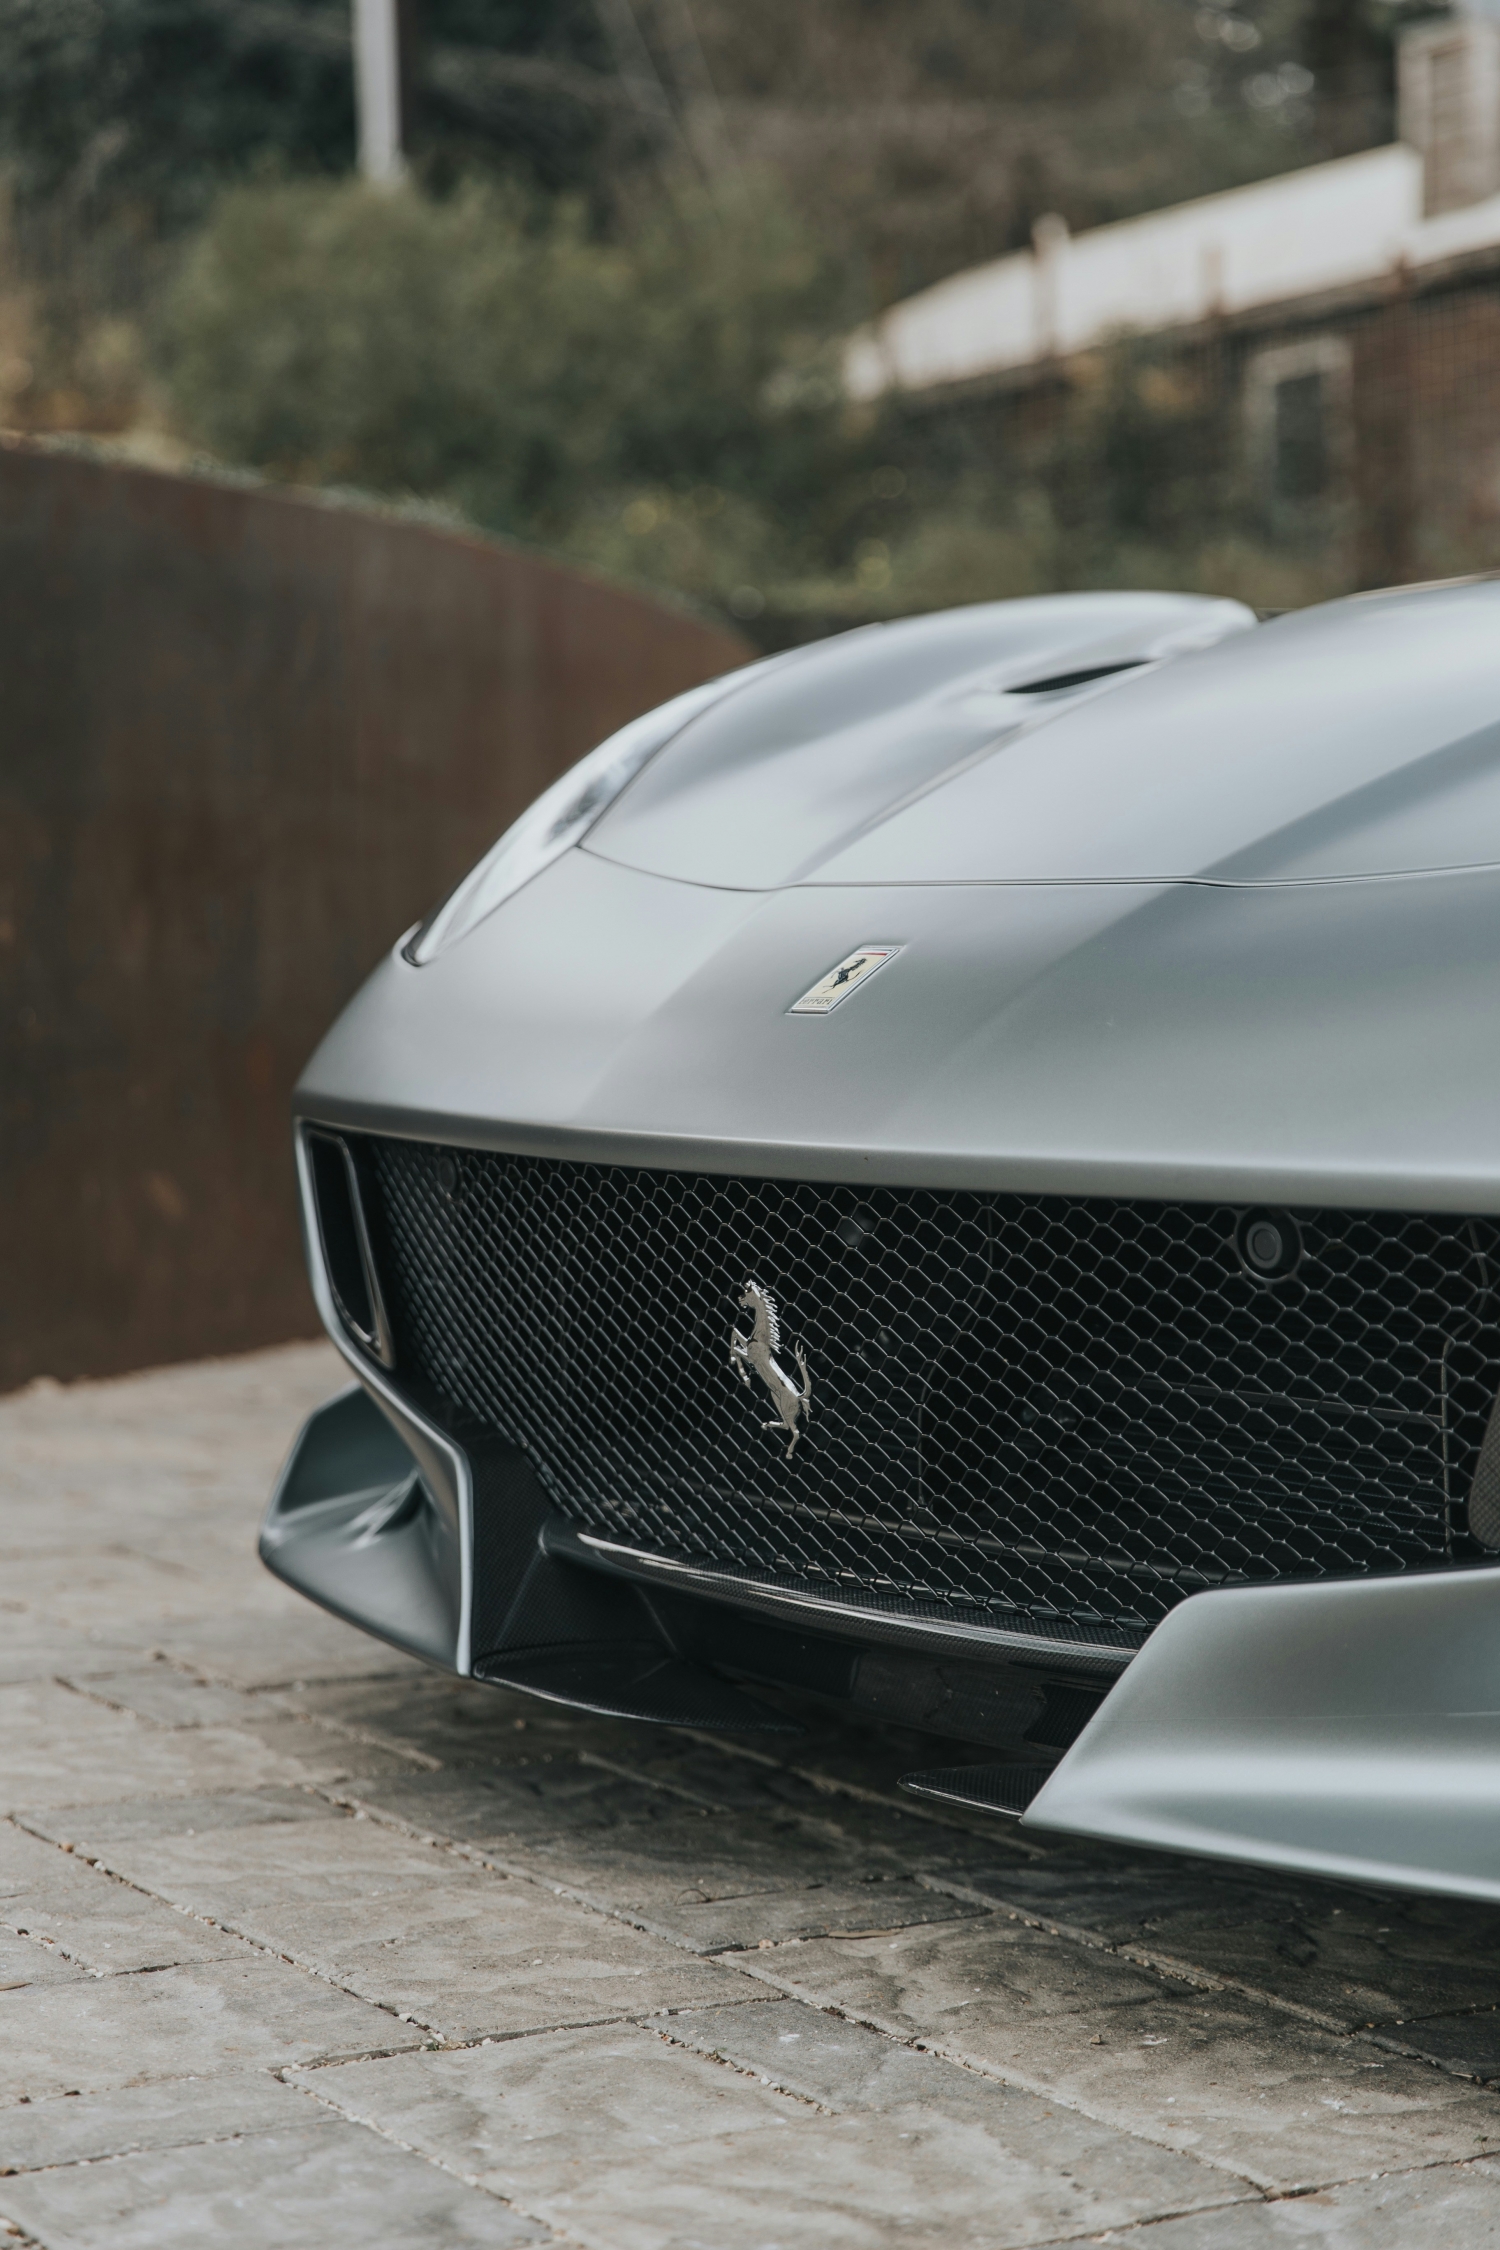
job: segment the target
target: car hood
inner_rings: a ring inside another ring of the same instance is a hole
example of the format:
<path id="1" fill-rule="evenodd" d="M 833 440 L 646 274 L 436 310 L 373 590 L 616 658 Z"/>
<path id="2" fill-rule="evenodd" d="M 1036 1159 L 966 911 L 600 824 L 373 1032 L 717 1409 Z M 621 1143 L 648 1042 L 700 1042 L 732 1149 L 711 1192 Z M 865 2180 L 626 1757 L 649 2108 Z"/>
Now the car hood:
<path id="1" fill-rule="evenodd" d="M 1245 633 L 1240 606 L 1159 596 L 1101 597 L 1093 633 L 1055 631 L 985 658 L 984 621 L 1049 605 L 1010 603 L 888 629 L 889 641 L 852 634 L 763 673 L 690 724 L 643 772 L 590 833 L 585 849 L 627 867 L 683 881 L 751 892 L 792 886 L 1200 880 L 1255 883 L 1368 876 L 1500 863 L 1500 583 L 1478 581 L 1337 601 Z"/>
<path id="2" fill-rule="evenodd" d="M 1495 1120 L 1500 1111 L 1500 1041 L 1491 1035 L 1500 983 L 1500 871 L 1342 884 L 794 886 L 757 894 L 661 880 L 570 850 L 464 940 L 421 969 L 393 950 L 324 1041 L 298 1091 L 299 1113 L 352 1127 L 584 1161 L 773 1177 L 1042 1192 L 1467 1211 L 1500 1209 Z M 882 943 L 900 954 L 831 1015 L 791 1013 L 799 994 L 854 948 Z"/>

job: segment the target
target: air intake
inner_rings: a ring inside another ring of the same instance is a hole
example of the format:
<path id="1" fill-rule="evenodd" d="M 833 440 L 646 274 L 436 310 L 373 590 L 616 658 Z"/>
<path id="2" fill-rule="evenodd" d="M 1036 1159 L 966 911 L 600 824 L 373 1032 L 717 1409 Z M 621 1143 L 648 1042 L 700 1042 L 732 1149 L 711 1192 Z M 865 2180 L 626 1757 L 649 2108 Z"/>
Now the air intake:
<path id="1" fill-rule="evenodd" d="M 1500 1545 L 1500 1425 L 1487 1437 L 1500 1379 L 1500 1222 L 1491 1217 L 1327 1209 L 1274 1210 L 700 1176 L 369 1139 L 356 1152 L 404 1373 L 447 1426 L 490 1433 L 527 1454 L 557 1516 L 583 1536 L 710 1573 L 1028 1630 L 1137 1643 L 1178 1601 L 1206 1589 L 1286 1580 L 1378 1577 L 1487 1560 Z M 730 1339 L 750 1279 L 776 1294 L 785 1360 L 803 1347 L 813 1404 L 790 1453 L 759 1392 L 734 1378 Z M 495 1534 L 479 1508 L 475 1552 Z"/>
<path id="2" fill-rule="evenodd" d="M 311 1129 L 305 1135 L 323 1263 L 341 1322 L 355 1341 L 388 1367 L 395 1364 L 391 1338 L 369 1240 L 354 1153 L 344 1138 Z"/>

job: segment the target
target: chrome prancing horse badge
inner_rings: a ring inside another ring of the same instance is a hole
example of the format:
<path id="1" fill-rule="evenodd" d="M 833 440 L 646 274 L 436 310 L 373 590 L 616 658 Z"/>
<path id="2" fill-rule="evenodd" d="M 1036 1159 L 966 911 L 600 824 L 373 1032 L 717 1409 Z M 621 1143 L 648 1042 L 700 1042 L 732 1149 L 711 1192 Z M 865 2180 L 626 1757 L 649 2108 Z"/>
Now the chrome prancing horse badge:
<path id="1" fill-rule="evenodd" d="M 748 1389 L 754 1372 L 766 1386 L 776 1408 L 776 1417 L 760 1425 L 765 1430 L 787 1433 L 786 1459 L 790 1459 L 801 1431 L 810 1418 L 811 1381 L 805 1355 L 800 1345 L 793 1348 L 801 1382 L 794 1380 L 777 1357 L 781 1344 L 779 1313 L 774 1299 L 758 1282 L 747 1280 L 738 1303 L 753 1315 L 753 1327 L 747 1336 L 736 1323 L 729 1335 L 729 1367 Z"/>
<path id="2" fill-rule="evenodd" d="M 824 1015 L 831 1012 L 904 948 L 898 944 L 862 946 L 828 971 L 791 1006 L 789 1013 Z"/>

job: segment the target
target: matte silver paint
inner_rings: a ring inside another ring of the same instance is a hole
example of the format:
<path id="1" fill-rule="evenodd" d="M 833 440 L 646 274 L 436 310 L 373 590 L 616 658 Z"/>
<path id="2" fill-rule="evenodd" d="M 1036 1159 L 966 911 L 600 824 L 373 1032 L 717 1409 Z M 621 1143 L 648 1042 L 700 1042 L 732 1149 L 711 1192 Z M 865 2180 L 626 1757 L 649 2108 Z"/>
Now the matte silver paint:
<path id="1" fill-rule="evenodd" d="M 415 1455 L 370 1392 L 356 1384 L 310 1416 L 278 1481 L 261 1533 L 259 1551 L 269 1570 L 312 1599 L 412 1654 L 450 1670 L 461 1670 L 462 1611 L 447 1526 Z"/>
<path id="2" fill-rule="evenodd" d="M 781 705 L 796 696 L 798 672 L 774 672 L 689 725 L 596 825 L 586 847 L 619 862 L 678 879 L 759 890 L 779 885 L 1202 880 L 1263 883 L 1500 864 L 1500 582 L 1485 582 L 1332 603 L 1052 698 L 980 691 L 977 671 L 847 722 L 821 739 L 783 744 Z"/>
<path id="3" fill-rule="evenodd" d="M 1025 1825 L 1280 1866 L 1381 1885 L 1500 1900 L 1500 1570 L 1482 1569 L 1405 1578 L 1231 1589 L 1193 1596 L 1168 1614 L 1026 1811 Z"/>
<path id="4" fill-rule="evenodd" d="M 472 1546 L 472 1481 L 465 1453 L 409 1405 L 374 1358 L 356 1349 L 339 1315 L 325 1263 L 305 1135 L 299 1128 L 295 1137 L 299 1208 L 310 1282 L 321 1321 L 392 1433 L 395 1447 L 420 1475 L 430 1514 L 420 1541 L 379 1540 L 378 1557 L 362 1575 L 381 1584 L 372 1608 L 370 1584 L 358 1609 L 346 1569 L 347 1602 L 337 1599 L 337 1564 L 330 1570 L 329 1543 L 339 1544 L 363 1501 L 362 1444 L 351 1449 L 341 1425 L 340 1445 L 326 1444 L 328 1407 L 309 1418 L 280 1476 L 261 1529 L 259 1552 L 268 1568 L 311 1598 L 416 1654 L 466 1677 L 471 1666 Z M 321 1514 L 303 1512 L 310 1499 L 333 1503 Z"/>
<path id="5" fill-rule="evenodd" d="M 1092 597 L 976 610 L 825 644 L 765 669 L 671 740 L 576 846 L 426 968 L 387 959 L 317 1050 L 296 1097 L 304 1119 L 518 1152 L 786 1178 L 1443 1212 L 1500 1212 L 1500 585 L 1482 582 L 1337 603 L 1248 632 L 1248 614 L 1177 597 Z M 1394 1580 L 1204 1592 L 1160 1625 L 1031 1808 L 1036 1824 L 1396 1884 L 1500 1898 L 1500 1572 L 1483 1569 Z M 361 1377 L 422 1462 L 451 1533 L 463 1619 L 469 1603 L 467 1467 L 341 1339 Z M 876 937 L 903 949 L 852 1005 L 818 1019 L 787 1013 L 822 971 Z M 808 1621 L 878 1640 L 949 1633 L 868 1602 Z M 597 1571 L 685 1587 L 675 1564 L 558 1535 Z M 722 1582 L 703 1591 L 790 1621 L 807 1610 L 780 1588 Z M 1132 668 L 1027 693 L 1105 662 Z"/>
<path id="6" fill-rule="evenodd" d="M 986 758 L 999 742 L 1045 728 L 1065 701 L 1090 700 L 1119 688 L 1128 674 L 1087 681 L 1073 697 L 1016 692 L 1039 680 L 1150 660 L 1152 653 L 1246 631 L 1255 620 L 1242 605 L 1158 594 L 1060 596 L 985 605 L 839 637 L 787 659 L 689 723 L 604 814 L 588 836 L 589 847 L 621 862 L 682 879 L 753 890 L 813 878 L 829 856 Z"/>
<path id="7" fill-rule="evenodd" d="M 1500 872 L 1229 890 L 1186 885 L 930 887 L 890 891 L 726 893 L 635 875 L 574 851 L 429 969 L 385 962 L 311 1061 L 297 1098 L 304 1115 L 509 1150 L 715 1171 L 902 1184 L 1460 1211 L 1500 1210 Z M 787 1016 L 789 1001 L 872 927 L 906 947 L 857 1000 L 824 1020 Z"/>

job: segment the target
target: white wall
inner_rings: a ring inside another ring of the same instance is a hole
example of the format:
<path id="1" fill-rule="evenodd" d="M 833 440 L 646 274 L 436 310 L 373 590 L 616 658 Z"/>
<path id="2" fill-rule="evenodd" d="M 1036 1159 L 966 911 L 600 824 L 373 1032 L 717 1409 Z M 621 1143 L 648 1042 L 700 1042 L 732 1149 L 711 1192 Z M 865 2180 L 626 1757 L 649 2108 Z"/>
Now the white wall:
<path id="1" fill-rule="evenodd" d="M 1417 153 L 1398 143 L 1068 238 L 1054 223 L 1042 236 L 1042 253 L 1025 252 L 966 271 L 895 306 L 849 342 L 844 375 L 851 396 L 869 399 L 892 387 L 918 390 L 1030 365 L 1096 345 L 1121 330 L 1160 331 L 1375 279 L 1404 259 L 1414 266 L 1463 250 L 1500 243 L 1500 196 L 1432 220 L 1422 219 L 1423 169 Z"/>

